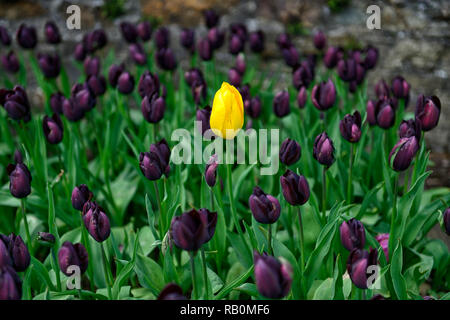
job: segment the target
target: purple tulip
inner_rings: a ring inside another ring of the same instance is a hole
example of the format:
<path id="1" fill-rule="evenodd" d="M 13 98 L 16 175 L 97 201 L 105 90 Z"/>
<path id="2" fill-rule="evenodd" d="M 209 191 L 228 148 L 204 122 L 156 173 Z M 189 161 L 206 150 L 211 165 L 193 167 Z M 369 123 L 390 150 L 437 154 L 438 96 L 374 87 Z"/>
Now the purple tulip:
<path id="1" fill-rule="evenodd" d="M 417 119 L 419 119 L 421 126 L 422 131 L 430 131 L 438 125 L 440 115 L 441 107 L 441 102 L 437 96 L 426 97 L 423 95 L 419 95 L 416 105 L 415 115 Z"/>
<path id="2" fill-rule="evenodd" d="M 43 244 L 49 245 L 53 245 L 55 243 L 56 239 L 54 235 L 50 233 L 44 232 L 38 232 L 38 241 L 39 241 Z"/>
<path id="3" fill-rule="evenodd" d="M 136 64 L 141 65 L 145 65 L 147 61 L 147 57 L 143 46 L 139 43 L 134 43 L 130 45 L 129 50 L 130 56 L 131 58 Z"/>
<path id="4" fill-rule="evenodd" d="M 280 215 L 281 209 L 279 201 L 274 197 L 270 195 L 265 194 L 263 190 L 257 186 L 254 187 L 252 195 L 249 198 L 249 206 L 255 220 L 263 224 L 271 224 L 275 223 L 278 219 Z"/>
<path id="5" fill-rule="evenodd" d="M 293 271 L 291 266 L 288 262 L 284 261 L 281 264 L 274 256 L 270 256 L 265 253 L 261 255 L 256 251 L 254 251 L 254 271 L 257 288 L 260 294 L 267 298 L 276 299 L 282 298 L 288 295 L 291 287 L 293 276 Z"/>
<path id="6" fill-rule="evenodd" d="M 314 34 L 314 39 L 313 37 L 314 46 L 319 50 L 323 50 L 321 49 L 325 48 L 327 42 L 325 34 L 321 31 L 319 30 L 318 32 Z"/>
<path id="7" fill-rule="evenodd" d="M 274 112 L 277 117 L 281 118 L 288 115 L 290 112 L 289 94 L 287 90 L 285 90 L 276 94 L 273 101 L 273 108 Z"/>
<path id="8" fill-rule="evenodd" d="M 207 87 L 205 82 L 203 81 L 196 81 L 191 87 L 192 94 L 194 99 L 194 102 L 198 105 L 203 101 L 206 99 L 207 91 Z"/>
<path id="9" fill-rule="evenodd" d="M 335 104 L 336 98 L 336 89 L 331 79 L 328 79 L 328 81 L 317 84 L 313 87 L 311 95 L 311 99 L 313 104 L 317 109 L 321 111 L 325 111 L 331 108 Z"/>
<path id="10" fill-rule="evenodd" d="M 145 177 L 150 180 L 158 180 L 164 174 L 167 176 L 170 170 L 170 164 L 169 166 L 170 156 L 170 149 L 166 141 L 163 139 L 157 143 L 150 146 L 150 152 L 140 153 L 140 168 Z"/>
<path id="11" fill-rule="evenodd" d="M 297 99 L 298 107 L 302 109 L 305 107 L 307 100 L 307 91 L 305 87 L 303 86 L 302 86 L 299 91 L 297 97 Z"/>
<path id="12" fill-rule="evenodd" d="M 91 54 L 98 50 L 102 48 L 106 45 L 108 41 L 107 36 L 104 30 L 100 29 L 97 29 L 93 31 L 86 34 L 83 38 L 83 44 L 85 48 L 86 52 Z"/>
<path id="13" fill-rule="evenodd" d="M 20 300 L 22 296 L 22 284 L 21 280 L 14 269 L 10 266 L 4 266 L 0 268 L 0 300 Z"/>
<path id="14" fill-rule="evenodd" d="M 12 195 L 17 198 L 24 198 L 28 196 L 31 192 L 31 185 L 32 177 L 30 172 L 27 167 L 24 163 L 19 163 L 15 164 L 9 164 L 6 169 L 10 180 L 10 184 L 9 188 Z"/>
<path id="15" fill-rule="evenodd" d="M 162 289 L 158 296 L 157 300 L 186 300 L 186 298 L 183 294 L 182 289 L 181 287 L 174 283 L 169 283 Z"/>
<path id="16" fill-rule="evenodd" d="M 283 33 L 279 35 L 278 34 L 276 41 L 278 46 L 280 50 L 288 48 L 292 46 L 292 43 L 290 37 L 287 33 Z"/>
<path id="17" fill-rule="evenodd" d="M 409 99 L 409 95 L 410 87 L 409 83 L 402 77 L 400 76 L 396 76 L 392 81 L 392 83 L 391 90 L 394 96 L 398 99 L 405 99 L 405 108 L 407 107 Z"/>
<path id="18" fill-rule="evenodd" d="M 279 156 L 281 163 L 285 164 L 287 166 L 293 165 L 295 163 L 300 159 L 301 153 L 301 148 L 299 144 L 294 140 L 287 138 L 288 139 L 284 140 L 282 144 L 279 152 Z"/>
<path id="19" fill-rule="evenodd" d="M 80 62 L 85 60 L 87 53 L 85 47 L 86 46 L 82 43 L 78 43 L 75 47 L 74 52 L 74 56 L 77 61 L 81 61 Z"/>
<path id="20" fill-rule="evenodd" d="M 184 73 L 184 75 L 186 82 L 189 86 L 192 86 L 195 82 L 199 81 L 204 82 L 203 74 L 201 70 L 196 68 L 192 68 L 190 69 Z"/>
<path id="21" fill-rule="evenodd" d="M 220 18 L 220 16 L 212 9 L 208 9 L 210 10 L 205 10 L 204 13 L 205 24 L 209 30 L 210 29 L 215 27 L 218 25 Z"/>
<path id="22" fill-rule="evenodd" d="M 75 122 L 80 120 L 84 117 L 85 111 L 82 107 L 75 102 L 77 100 L 76 99 L 72 97 L 69 99 L 64 98 L 64 100 L 62 106 L 62 110 L 65 117 L 70 121 Z"/>
<path id="23" fill-rule="evenodd" d="M 290 170 L 288 170 L 280 177 L 280 181 L 283 195 L 287 202 L 294 206 L 301 205 L 305 204 L 308 200 L 310 196 L 310 192 L 309 185 L 305 177 L 297 174 Z"/>
<path id="24" fill-rule="evenodd" d="M 255 119 L 259 117 L 262 111 L 261 102 L 260 98 L 256 96 L 250 99 L 245 100 L 244 105 L 245 112 L 252 118 Z"/>
<path id="25" fill-rule="evenodd" d="M 205 179 L 208 186 L 212 188 L 214 187 L 216 183 L 217 173 L 217 169 L 219 164 L 217 155 L 212 155 L 207 164 L 205 170 Z"/>
<path id="26" fill-rule="evenodd" d="M 352 58 L 349 58 L 345 60 L 343 59 L 338 62 L 337 67 L 338 74 L 339 76 L 343 81 L 350 82 L 356 79 L 357 67 L 358 64 L 356 60 Z"/>
<path id="27" fill-rule="evenodd" d="M 263 31 L 261 30 L 260 30 L 250 33 L 249 37 L 249 41 L 251 50 L 255 53 L 262 53 L 260 52 L 264 51 L 265 43 L 265 36 Z"/>
<path id="28" fill-rule="evenodd" d="M 91 110 L 95 107 L 96 103 L 96 98 L 94 94 L 89 87 L 87 83 L 78 83 L 73 86 L 71 90 L 71 98 L 73 101 L 77 106 L 79 108 L 85 112 Z M 65 115 L 64 109 L 64 105 L 66 104 L 63 104 L 63 111 Z"/>
<path id="29" fill-rule="evenodd" d="M 348 221 L 344 221 L 341 225 L 339 231 L 340 229 L 340 236 L 341 242 L 346 249 L 350 251 L 357 249 L 363 249 L 366 241 L 365 230 L 363 224 L 358 220 L 353 218 Z"/>
<path id="30" fill-rule="evenodd" d="M 103 209 L 94 202 L 89 201 L 84 204 L 82 213 L 83 219 L 84 224 L 90 235 L 98 242 L 103 242 L 109 237 L 111 230 L 109 219 Z"/>
<path id="31" fill-rule="evenodd" d="M 143 99 L 141 103 L 141 110 L 145 120 L 150 123 L 157 123 L 163 119 L 165 111 L 166 106 L 164 98 L 159 96 L 156 92 L 151 95 L 146 95 Z"/>
<path id="32" fill-rule="evenodd" d="M 39 53 L 38 56 L 38 63 L 41 70 L 46 78 L 55 78 L 59 75 L 61 68 L 61 64 L 59 56 L 56 54 L 52 55 L 48 54 L 43 54 Z"/>
<path id="33" fill-rule="evenodd" d="M 299 65 L 299 54 L 296 48 L 292 45 L 290 47 L 286 48 L 285 47 L 282 51 L 283 58 L 286 64 L 294 69 Z"/>
<path id="34" fill-rule="evenodd" d="M 234 67 L 239 73 L 242 77 L 244 75 L 246 68 L 245 58 L 244 54 L 240 53 L 236 58 L 235 62 L 235 66 Z"/>
<path id="35" fill-rule="evenodd" d="M 365 50 L 366 55 L 364 61 L 364 66 L 366 70 L 370 70 L 374 68 L 376 65 L 378 58 L 379 53 L 377 48 L 370 46 L 368 46 Z"/>
<path id="36" fill-rule="evenodd" d="M 17 41 L 22 48 L 27 49 L 32 49 L 36 46 L 37 42 L 37 37 L 36 30 L 34 27 L 30 27 L 23 23 L 19 26 L 18 32 L 17 30 L 16 37 Z"/>
<path id="37" fill-rule="evenodd" d="M 198 51 L 200 58 L 204 61 L 208 61 L 212 59 L 213 53 L 213 49 L 208 39 L 209 38 L 202 38 L 198 43 Z"/>
<path id="38" fill-rule="evenodd" d="M 71 199 L 72 204 L 73 208 L 79 211 L 82 211 L 85 203 L 89 201 L 90 201 L 93 196 L 92 192 L 89 189 L 85 184 L 81 184 L 81 185 L 75 187 L 72 192 Z"/>
<path id="39" fill-rule="evenodd" d="M 195 33 L 193 29 L 187 28 L 183 28 L 180 34 L 180 42 L 183 47 L 192 53 L 195 49 Z"/>
<path id="40" fill-rule="evenodd" d="M 8 116 L 15 120 L 22 120 L 27 123 L 31 118 L 30 106 L 27 95 L 25 91 L 22 86 L 16 85 L 12 90 L 4 89 L 0 89 L 0 104 L 4 107 L 8 114 Z"/>
<path id="41" fill-rule="evenodd" d="M 236 87 L 239 87 L 242 79 L 240 74 L 235 68 L 231 68 L 228 72 L 228 79 L 230 84 Z"/>
<path id="42" fill-rule="evenodd" d="M 29 251 L 27 247 L 21 237 L 12 233 L 8 236 L 0 235 L 0 240 L 3 244 L 9 254 L 11 264 L 15 271 L 22 272 L 26 270 L 30 264 L 31 259 Z M 2 265 L 0 261 L 0 268 Z"/>
<path id="43" fill-rule="evenodd" d="M 403 120 L 400 124 L 398 132 L 399 136 L 399 138 L 408 138 L 408 137 L 420 135 L 421 128 L 420 127 L 420 122 L 418 119 L 414 120 L 415 119 L 410 119 L 408 120 Z"/>
<path id="44" fill-rule="evenodd" d="M 450 207 L 446 209 L 443 214 L 443 220 L 446 233 L 450 236 Z"/>
<path id="45" fill-rule="evenodd" d="M 314 143 L 313 152 L 313 157 L 321 164 L 327 166 L 325 167 L 329 167 L 334 163 L 335 159 L 334 154 L 335 149 L 332 141 L 325 132 L 323 132 L 317 136 Z"/>
<path id="46" fill-rule="evenodd" d="M 155 33 L 155 43 L 158 50 L 160 49 L 167 48 L 168 48 L 170 40 L 170 34 L 169 30 L 165 27 L 161 27 L 157 29 Z"/>
<path id="47" fill-rule="evenodd" d="M 344 119 L 340 121 L 340 122 L 339 126 L 342 137 L 346 140 L 352 143 L 355 143 L 359 141 L 361 136 L 361 125 L 362 125 L 360 112 L 356 111 L 352 114 L 354 115 L 349 114 L 345 115 Z"/>
<path id="48" fill-rule="evenodd" d="M 217 50 L 215 49 L 219 49 L 223 44 L 225 39 L 225 32 L 216 27 L 212 28 L 208 31 L 207 37 L 211 45 L 212 49 Z"/>
<path id="49" fill-rule="evenodd" d="M 136 28 L 138 35 L 141 39 L 141 40 L 145 42 L 151 40 L 152 30 L 151 24 L 147 21 L 141 21 L 136 27 Z"/>
<path id="50" fill-rule="evenodd" d="M 160 82 L 158 77 L 156 73 L 152 73 L 149 71 L 145 71 L 141 76 L 139 80 L 138 86 L 138 90 L 139 94 L 143 99 L 146 96 L 150 96 L 150 97 L 155 93 L 159 94 L 160 90 Z"/>
<path id="51" fill-rule="evenodd" d="M 88 56 L 84 61 L 84 69 L 86 76 L 95 75 L 99 74 L 101 67 L 100 59 L 97 57 L 92 57 Z"/>
<path id="52" fill-rule="evenodd" d="M 379 81 L 376 84 L 374 88 L 376 96 L 380 99 L 383 99 L 390 96 L 390 90 L 386 82 L 383 79 Z"/>
<path id="53" fill-rule="evenodd" d="M 308 64 L 304 63 L 302 63 L 293 73 L 292 78 L 293 84 L 295 88 L 299 89 L 302 87 L 308 87 L 309 85 L 313 80 L 314 76 L 313 72 L 311 68 Z"/>
<path id="54" fill-rule="evenodd" d="M 53 112 L 59 114 L 60 116 L 63 112 L 62 107 L 65 99 L 64 95 L 60 92 L 54 92 L 50 97 L 50 106 Z"/>
<path id="55" fill-rule="evenodd" d="M 174 52 L 169 48 L 161 48 L 156 52 L 156 56 L 155 57 L 159 67 L 164 70 L 168 70 L 169 71 L 174 70 L 177 66 L 177 64 Z"/>
<path id="56" fill-rule="evenodd" d="M 329 47 L 326 52 L 324 56 L 323 61 L 325 65 L 328 69 L 331 69 L 335 67 L 339 61 L 343 58 L 343 53 L 344 55 L 343 49 L 339 47 Z"/>
<path id="57" fill-rule="evenodd" d="M 110 68 L 108 74 L 108 80 L 111 86 L 115 88 L 117 86 L 118 80 L 120 76 L 125 70 L 125 68 L 123 64 L 117 65 L 112 64 Z"/>
<path id="58" fill-rule="evenodd" d="M 137 40 L 138 36 L 138 32 L 136 27 L 134 24 L 125 21 L 120 24 L 120 27 L 122 35 L 126 42 L 131 43 L 135 43 Z"/>
<path id="59" fill-rule="evenodd" d="M 395 115 L 396 101 L 390 98 L 383 98 L 385 99 L 378 100 L 376 104 L 374 109 L 374 113 L 376 120 L 378 126 L 384 129 L 389 129 L 394 125 L 395 121 Z"/>
<path id="60" fill-rule="evenodd" d="M 48 21 L 45 25 L 44 30 L 45 36 L 48 43 L 53 44 L 57 44 L 61 42 L 61 36 L 58 28 L 54 22 L 52 21 Z"/>
<path id="61" fill-rule="evenodd" d="M 50 144 L 57 144 L 62 141 L 63 137 L 63 124 L 61 120 L 59 115 L 55 112 L 51 118 L 46 115 L 43 119 L 43 127 L 44 135 L 47 140 Z"/>
<path id="62" fill-rule="evenodd" d="M 377 252 L 374 248 L 369 251 L 358 249 L 354 249 L 350 254 L 348 258 L 347 265 L 347 270 L 354 285 L 361 289 L 368 289 L 368 278 L 371 274 L 367 272 L 367 267 L 377 265 Z"/>
<path id="63" fill-rule="evenodd" d="M 419 142 L 416 136 L 405 138 L 401 138 L 396 144 L 391 151 L 389 155 L 389 162 L 392 168 L 396 171 L 403 171 L 407 169 L 410 165 L 414 157 L 419 149 Z"/>
<path id="64" fill-rule="evenodd" d="M 79 266 L 81 274 L 85 273 L 88 267 L 88 253 L 85 247 L 80 243 L 73 244 L 68 241 L 65 241 L 59 250 L 58 255 L 58 260 L 60 268 L 63 273 L 68 276 L 72 275 L 74 271 L 68 270 L 69 266 Z"/>
<path id="65" fill-rule="evenodd" d="M 13 51 L 11 50 L 6 55 L 2 55 L 1 61 L 2 61 L 3 68 L 7 71 L 11 73 L 16 73 L 19 71 L 20 67 L 19 61 L 17 57 Z"/>
<path id="66" fill-rule="evenodd" d="M 10 46 L 11 44 L 11 39 L 10 35 L 8 31 L 4 26 L 0 26 L 0 42 L 5 46 Z"/>
<path id="67" fill-rule="evenodd" d="M 106 91 L 106 80 L 104 76 L 102 75 L 92 75 L 90 76 L 89 76 L 86 82 L 89 88 L 95 96 L 99 96 L 103 95 Z"/>
<path id="68" fill-rule="evenodd" d="M 389 233 L 384 233 L 376 236 L 375 238 L 382 248 L 384 252 L 386 259 L 387 263 L 389 260 Z"/>
<path id="69" fill-rule="evenodd" d="M 117 83 L 117 88 L 120 93 L 125 94 L 129 94 L 133 91 L 135 83 L 134 78 L 128 71 L 123 71 L 118 78 Z"/>
<path id="70" fill-rule="evenodd" d="M 232 55 L 236 55 L 243 51 L 245 43 L 239 35 L 235 34 L 231 34 L 229 41 L 229 51 Z"/>

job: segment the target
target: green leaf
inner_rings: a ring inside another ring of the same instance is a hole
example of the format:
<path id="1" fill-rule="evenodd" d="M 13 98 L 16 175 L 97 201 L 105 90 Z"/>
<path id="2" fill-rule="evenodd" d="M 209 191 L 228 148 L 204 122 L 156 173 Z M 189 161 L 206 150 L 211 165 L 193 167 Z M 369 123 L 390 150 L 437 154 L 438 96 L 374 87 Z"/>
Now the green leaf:
<path id="1" fill-rule="evenodd" d="M 117 276 L 112 288 L 112 293 L 113 299 L 118 299 L 121 288 L 123 284 L 128 278 L 131 274 L 135 266 L 136 259 L 136 255 L 138 244 L 139 244 L 138 237 L 136 237 L 135 244 L 131 261 L 129 261 L 125 267 L 121 270 L 118 276 Z"/>
<path id="2" fill-rule="evenodd" d="M 239 286 L 246 281 L 253 271 L 253 264 L 245 273 L 238 277 L 227 285 L 215 296 L 214 295 L 214 300 L 219 300 L 224 298 L 235 288 Z"/>
<path id="3" fill-rule="evenodd" d="M 398 241 L 393 253 L 392 260 L 390 266 L 390 273 L 394 287 L 395 293 L 398 299 L 404 300 L 407 298 L 406 287 L 406 283 L 404 278 L 402 274 L 403 260 L 403 255 L 401 243 L 402 242 Z"/>
<path id="4" fill-rule="evenodd" d="M 47 270 L 43 264 L 38 260 L 32 256 L 31 259 L 31 264 L 33 267 L 33 269 L 42 281 L 46 284 L 49 289 L 54 291 L 56 289 L 50 279 L 49 274 Z"/>
<path id="5" fill-rule="evenodd" d="M 163 272 L 159 264 L 150 258 L 138 253 L 136 257 L 135 271 L 138 277 L 139 283 L 144 287 L 150 289 L 155 296 L 157 296 L 164 286 L 164 277 Z"/>

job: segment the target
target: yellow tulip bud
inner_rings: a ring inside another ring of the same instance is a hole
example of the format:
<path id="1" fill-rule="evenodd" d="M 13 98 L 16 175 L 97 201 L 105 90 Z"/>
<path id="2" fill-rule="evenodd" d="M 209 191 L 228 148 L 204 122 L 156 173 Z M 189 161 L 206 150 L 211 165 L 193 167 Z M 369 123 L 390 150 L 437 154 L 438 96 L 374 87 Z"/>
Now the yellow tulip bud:
<path id="1" fill-rule="evenodd" d="M 239 91 L 233 86 L 223 81 L 221 88 L 215 93 L 210 119 L 210 126 L 215 134 L 225 139 L 233 139 L 242 127 L 244 122 L 244 115 L 243 100 Z"/>

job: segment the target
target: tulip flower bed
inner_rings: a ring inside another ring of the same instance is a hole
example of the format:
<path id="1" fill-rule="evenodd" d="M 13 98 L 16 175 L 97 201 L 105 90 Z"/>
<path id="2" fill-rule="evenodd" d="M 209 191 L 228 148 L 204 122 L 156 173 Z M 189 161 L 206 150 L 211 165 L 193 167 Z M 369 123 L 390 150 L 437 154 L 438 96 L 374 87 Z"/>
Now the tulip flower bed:
<path id="1" fill-rule="evenodd" d="M 181 32 L 181 43 L 192 59 L 182 65 L 171 48 L 169 30 L 163 27 L 153 30 L 148 22 L 120 24 L 124 43 L 129 44 L 129 58 L 121 64 L 112 49 L 104 48 L 108 37 L 102 29 L 89 32 L 75 48 L 73 64 L 82 72 L 77 82 L 72 84 L 58 53 L 41 53 L 35 28 L 23 24 L 15 35 L 19 47 L 3 56 L 3 87 L 0 91 L 1 150 L 0 299 L 346 299 L 448 299 L 450 255 L 443 241 L 425 237 L 432 227 L 440 223 L 443 233 L 450 234 L 449 188 L 423 189 L 432 167 L 423 135 L 439 124 L 440 99 L 425 92 L 412 107 L 409 83 L 398 76 L 389 85 L 382 79 L 376 86 L 374 100 L 366 82 L 379 57 L 375 47 L 347 51 L 330 45 L 321 31 L 313 36 L 317 54 L 302 57 L 286 33 L 276 39 L 283 59 L 292 69 L 292 82 L 280 89 L 279 75 L 269 75 L 259 54 L 264 50 L 265 37 L 261 31 L 248 32 L 244 25 L 219 26 L 219 18 L 212 10 L 205 13 L 208 33 L 201 38 L 188 28 Z M 222 142 L 227 160 L 234 152 L 228 143 L 236 142 L 236 149 L 244 150 L 244 163 L 223 161 L 218 150 L 207 147 Z M 30 104 L 29 69 L 44 96 L 44 108 Z M 193 151 L 187 158 L 192 161 L 196 148 L 209 155 L 199 162 L 175 163 L 181 145 Z M 213 54 L 225 45 L 236 63 L 228 70 Z M 45 25 L 46 41 L 55 45 L 62 41 L 55 23 Z M 238 141 L 247 129 L 254 129 L 258 144 Z M 0 27 L 0 39 L 5 46 L 12 44 L 8 29 Z M 256 162 L 249 159 L 252 145 L 260 154 Z M 175 139 L 173 133 L 183 128 L 188 137 Z M 263 129 L 268 130 L 266 149 L 261 145 Z M 262 171 L 272 167 L 270 175 Z"/>

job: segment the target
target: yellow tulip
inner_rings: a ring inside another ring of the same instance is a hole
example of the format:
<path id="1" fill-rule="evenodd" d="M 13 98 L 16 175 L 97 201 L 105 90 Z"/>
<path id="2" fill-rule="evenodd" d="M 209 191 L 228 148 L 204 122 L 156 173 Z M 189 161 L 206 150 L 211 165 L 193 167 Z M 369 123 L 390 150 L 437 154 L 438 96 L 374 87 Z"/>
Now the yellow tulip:
<path id="1" fill-rule="evenodd" d="M 210 126 L 215 134 L 225 139 L 233 139 L 242 127 L 244 122 L 244 115 L 243 100 L 239 91 L 233 86 L 223 81 L 221 88 L 215 93 L 210 119 Z"/>

